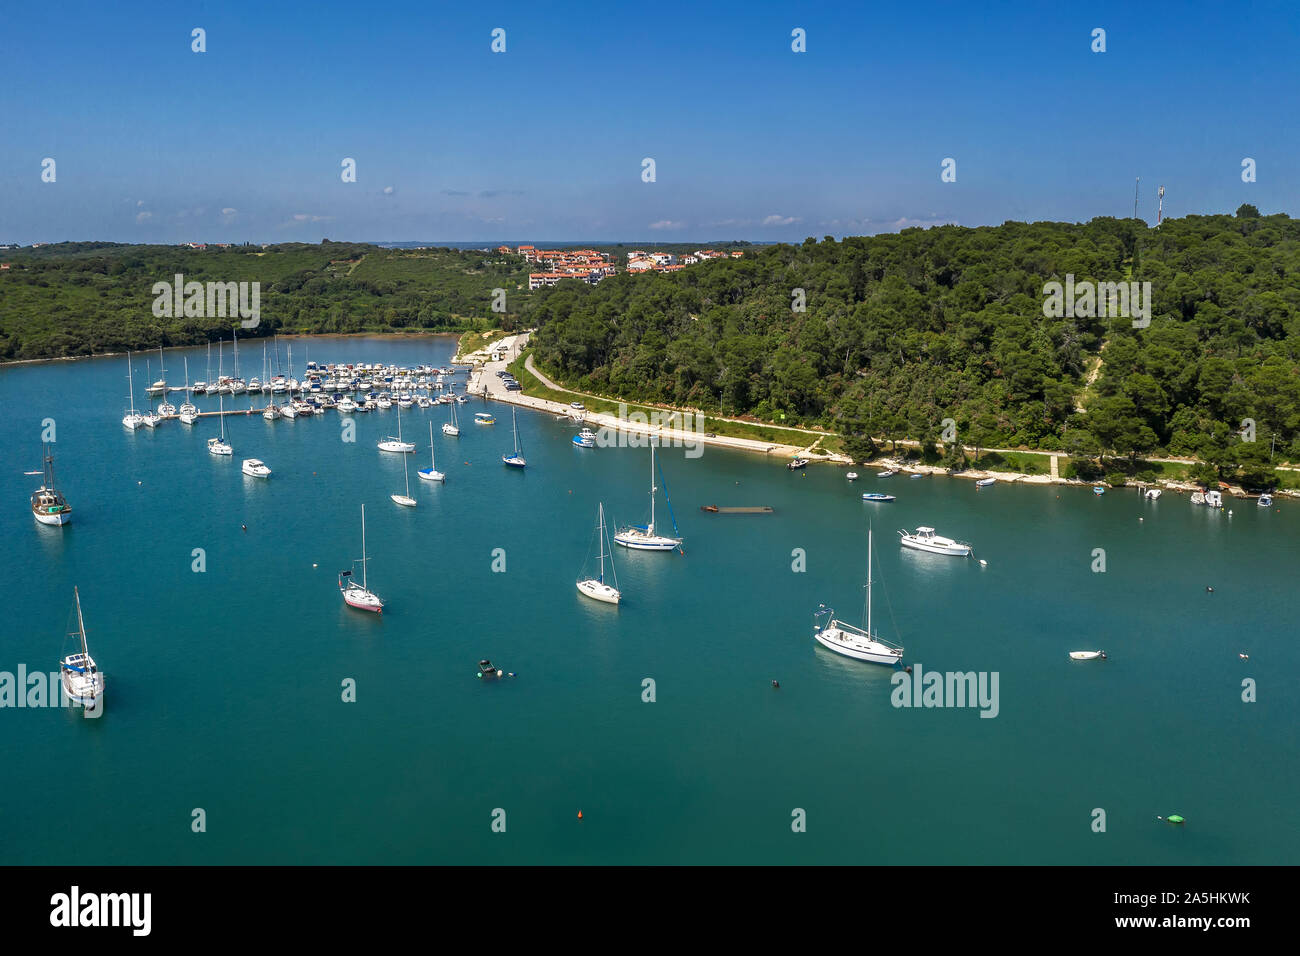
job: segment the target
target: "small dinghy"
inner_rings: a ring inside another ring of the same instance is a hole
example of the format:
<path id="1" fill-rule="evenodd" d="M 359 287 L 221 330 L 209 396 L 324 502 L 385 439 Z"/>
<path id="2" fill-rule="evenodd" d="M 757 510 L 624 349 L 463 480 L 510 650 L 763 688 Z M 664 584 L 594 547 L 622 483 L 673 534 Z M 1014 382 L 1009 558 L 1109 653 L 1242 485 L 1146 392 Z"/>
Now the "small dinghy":
<path id="1" fill-rule="evenodd" d="M 886 478 L 894 476 L 898 473 L 898 469 L 887 469 L 877 474 L 877 478 Z"/>
<path id="2" fill-rule="evenodd" d="M 795 458 L 786 465 L 789 470 L 796 470 L 804 468 L 808 465 L 809 461 L 808 459 L 799 458 Z"/>
<path id="3" fill-rule="evenodd" d="M 1145 490 L 1144 496 L 1146 499 L 1155 500 L 1159 498 L 1162 493 L 1162 489 L 1155 488 Z"/>
<path id="4" fill-rule="evenodd" d="M 1090 651 L 1075 651 L 1069 652 L 1070 659 L 1078 661 L 1104 660 L 1107 659 L 1104 651 L 1098 650 L 1092 650 Z"/>
<path id="5" fill-rule="evenodd" d="M 846 476 L 847 480 L 852 481 L 856 480 L 860 476 L 855 472 L 848 472 Z"/>
<path id="6" fill-rule="evenodd" d="M 896 496 L 879 493 L 865 493 L 861 496 L 863 501 L 876 502 L 892 502 L 896 500 Z"/>
<path id="7" fill-rule="evenodd" d="M 1105 489 L 1102 485 L 1098 485 L 1093 487 L 1093 494 L 1099 496 L 1105 494 Z"/>
<path id="8" fill-rule="evenodd" d="M 1269 494 L 1262 494 L 1257 502 L 1257 507 L 1270 507 L 1273 503 L 1273 497 Z"/>
<path id="9" fill-rule="evenodd" d="M 986 487 L 995 484 L 996 480 L 995 478 L 990 477 L 978 480 L 975 483 L 976 487 Z"/>

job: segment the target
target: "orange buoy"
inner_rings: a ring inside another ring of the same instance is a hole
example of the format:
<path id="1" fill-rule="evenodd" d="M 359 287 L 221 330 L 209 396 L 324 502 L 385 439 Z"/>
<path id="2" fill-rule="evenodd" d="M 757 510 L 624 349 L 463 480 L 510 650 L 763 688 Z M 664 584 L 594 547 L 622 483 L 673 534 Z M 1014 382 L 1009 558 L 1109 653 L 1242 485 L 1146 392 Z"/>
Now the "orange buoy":
<path id="1" fill-rule="evenodd" d="M 581 810 L 579 810 L 577 815 L 580 820 L 584 817 Z"/>

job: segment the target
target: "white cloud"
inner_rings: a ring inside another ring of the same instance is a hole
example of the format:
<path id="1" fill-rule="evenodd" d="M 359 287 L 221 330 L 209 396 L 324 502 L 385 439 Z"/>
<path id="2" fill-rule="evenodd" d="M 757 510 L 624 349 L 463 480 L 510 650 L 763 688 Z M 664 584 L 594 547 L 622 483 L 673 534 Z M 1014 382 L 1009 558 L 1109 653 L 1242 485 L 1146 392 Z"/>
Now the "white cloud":
<path id="1" fill-rule="evenodd" d="M 233 222 L 238 212 L 237 208 L 229 207 L 224 207 L 221 211 L 221 219 L 224 224 L 229 224 Z"/>
<path id="2" fill-rule="evenodd" d="M 135 220 L 137 224 L 143 224 L 152 218 L 153 213 L 146 211 L 142 211 L 136 215 Z"/>
<path id="3" fill-rule="evenodd" d="M 654 230 L 677 230 L 685 227 L 685 223 L 680 221 L 661 220 L 650 224 L 648 228 Z"/>
<path id="4" fill-rule="evenodd" d="M 383 193 L 386 195 L 392 195 L 394 191 L 394 186 L 388 186 L 383 188 Z"/>
<path id="5" fill-rule="evenodd" d="M 323 216 L 308 214 L 294 214 L 293 220 L 297 222 L 308 222 L 312 223 L 331 220 L 332 217 Z"/>
<path id="6" fill-rule="evenodd" d="M 788 217 L 775 214 L 767 216 L 763 219 L 761 225 L 766 227 L 775 226 L 785 226 L 795 224 L 803 221 L 798 217 Z"/>

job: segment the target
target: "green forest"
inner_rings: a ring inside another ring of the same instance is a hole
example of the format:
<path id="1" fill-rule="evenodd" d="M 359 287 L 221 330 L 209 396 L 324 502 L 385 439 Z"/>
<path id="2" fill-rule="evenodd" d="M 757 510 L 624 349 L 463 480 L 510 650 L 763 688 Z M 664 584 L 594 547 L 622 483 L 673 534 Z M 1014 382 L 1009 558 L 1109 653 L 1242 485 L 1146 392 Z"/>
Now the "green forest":
<path id="1" fill-rule="evenodd" d="M 847 435 L 846 449 L 859 458 L 876 451 L 871 437 L 940 443 L 946 418 L 955 423 L 957 443 L 973 446 L 1062 450 L 1084 459 L 1108 456 L 1133 472 L 1143 456 L 1193 457 L 1209 464 L 1193 471 L 1199 479 L 1236 477 L 1255 487 L 1271 483 L 1273 464 L 1300 458 L 1300 225 L 1286 215 L 1262 216 L 1248 204 L 1232 215 L 1192 216 L 1153 227 L 1134 219 L 1097 218 L 1085 224 L 1008 222 L 998 227 L 910 229 L 894 234 L 754 248 L 742 259 L 711 262 L 668 275 L 615 276 L 594 287 L 564 282 L 528 303 L 525 320 L 536 327 L 534 360 L 545 373 L 574 389 L 794 425 L 819 426 Z M 1045 316 L 1044 285 L 1069 275 L 1077 282 L 1151 282 L 1150 325 L 1135 329 L 1132 319 Z"/>
<path id="2" fill-rule="evenodd" d="M 321 333 L 457 331 L 513 324 L 527 297 L 527 265 L 519 256 L 450 249 L 396 249 L 328 241 L 318 244 L 245 245 L 207 248 L 69 242 L 0 253 L 9 268 L 0 272 L 0 361 L 63 357 L 201 343 L 231 337 L 235 320 L 216 318 L 156 318 L 153 313 L 153 284 L 183 274 L 186 282 L 260 282 L 260 326 L 238 332 L 242 339 L 281 333 Z M 491 312 L 492 288 L 506 288 L 506 315 Z"/>

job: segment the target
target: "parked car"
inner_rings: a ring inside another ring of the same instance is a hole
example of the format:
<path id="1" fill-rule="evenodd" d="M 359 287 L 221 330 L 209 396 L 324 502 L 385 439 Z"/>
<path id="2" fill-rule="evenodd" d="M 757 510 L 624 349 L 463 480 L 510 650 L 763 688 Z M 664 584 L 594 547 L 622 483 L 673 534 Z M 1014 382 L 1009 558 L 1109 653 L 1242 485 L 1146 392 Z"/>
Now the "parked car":
<path id="1" fill-rule="evenodd" d="M 575 401 L 571 403 L 571 407 L 578 410 L 585 410 L 585 405 L 580 402 Z"/>

